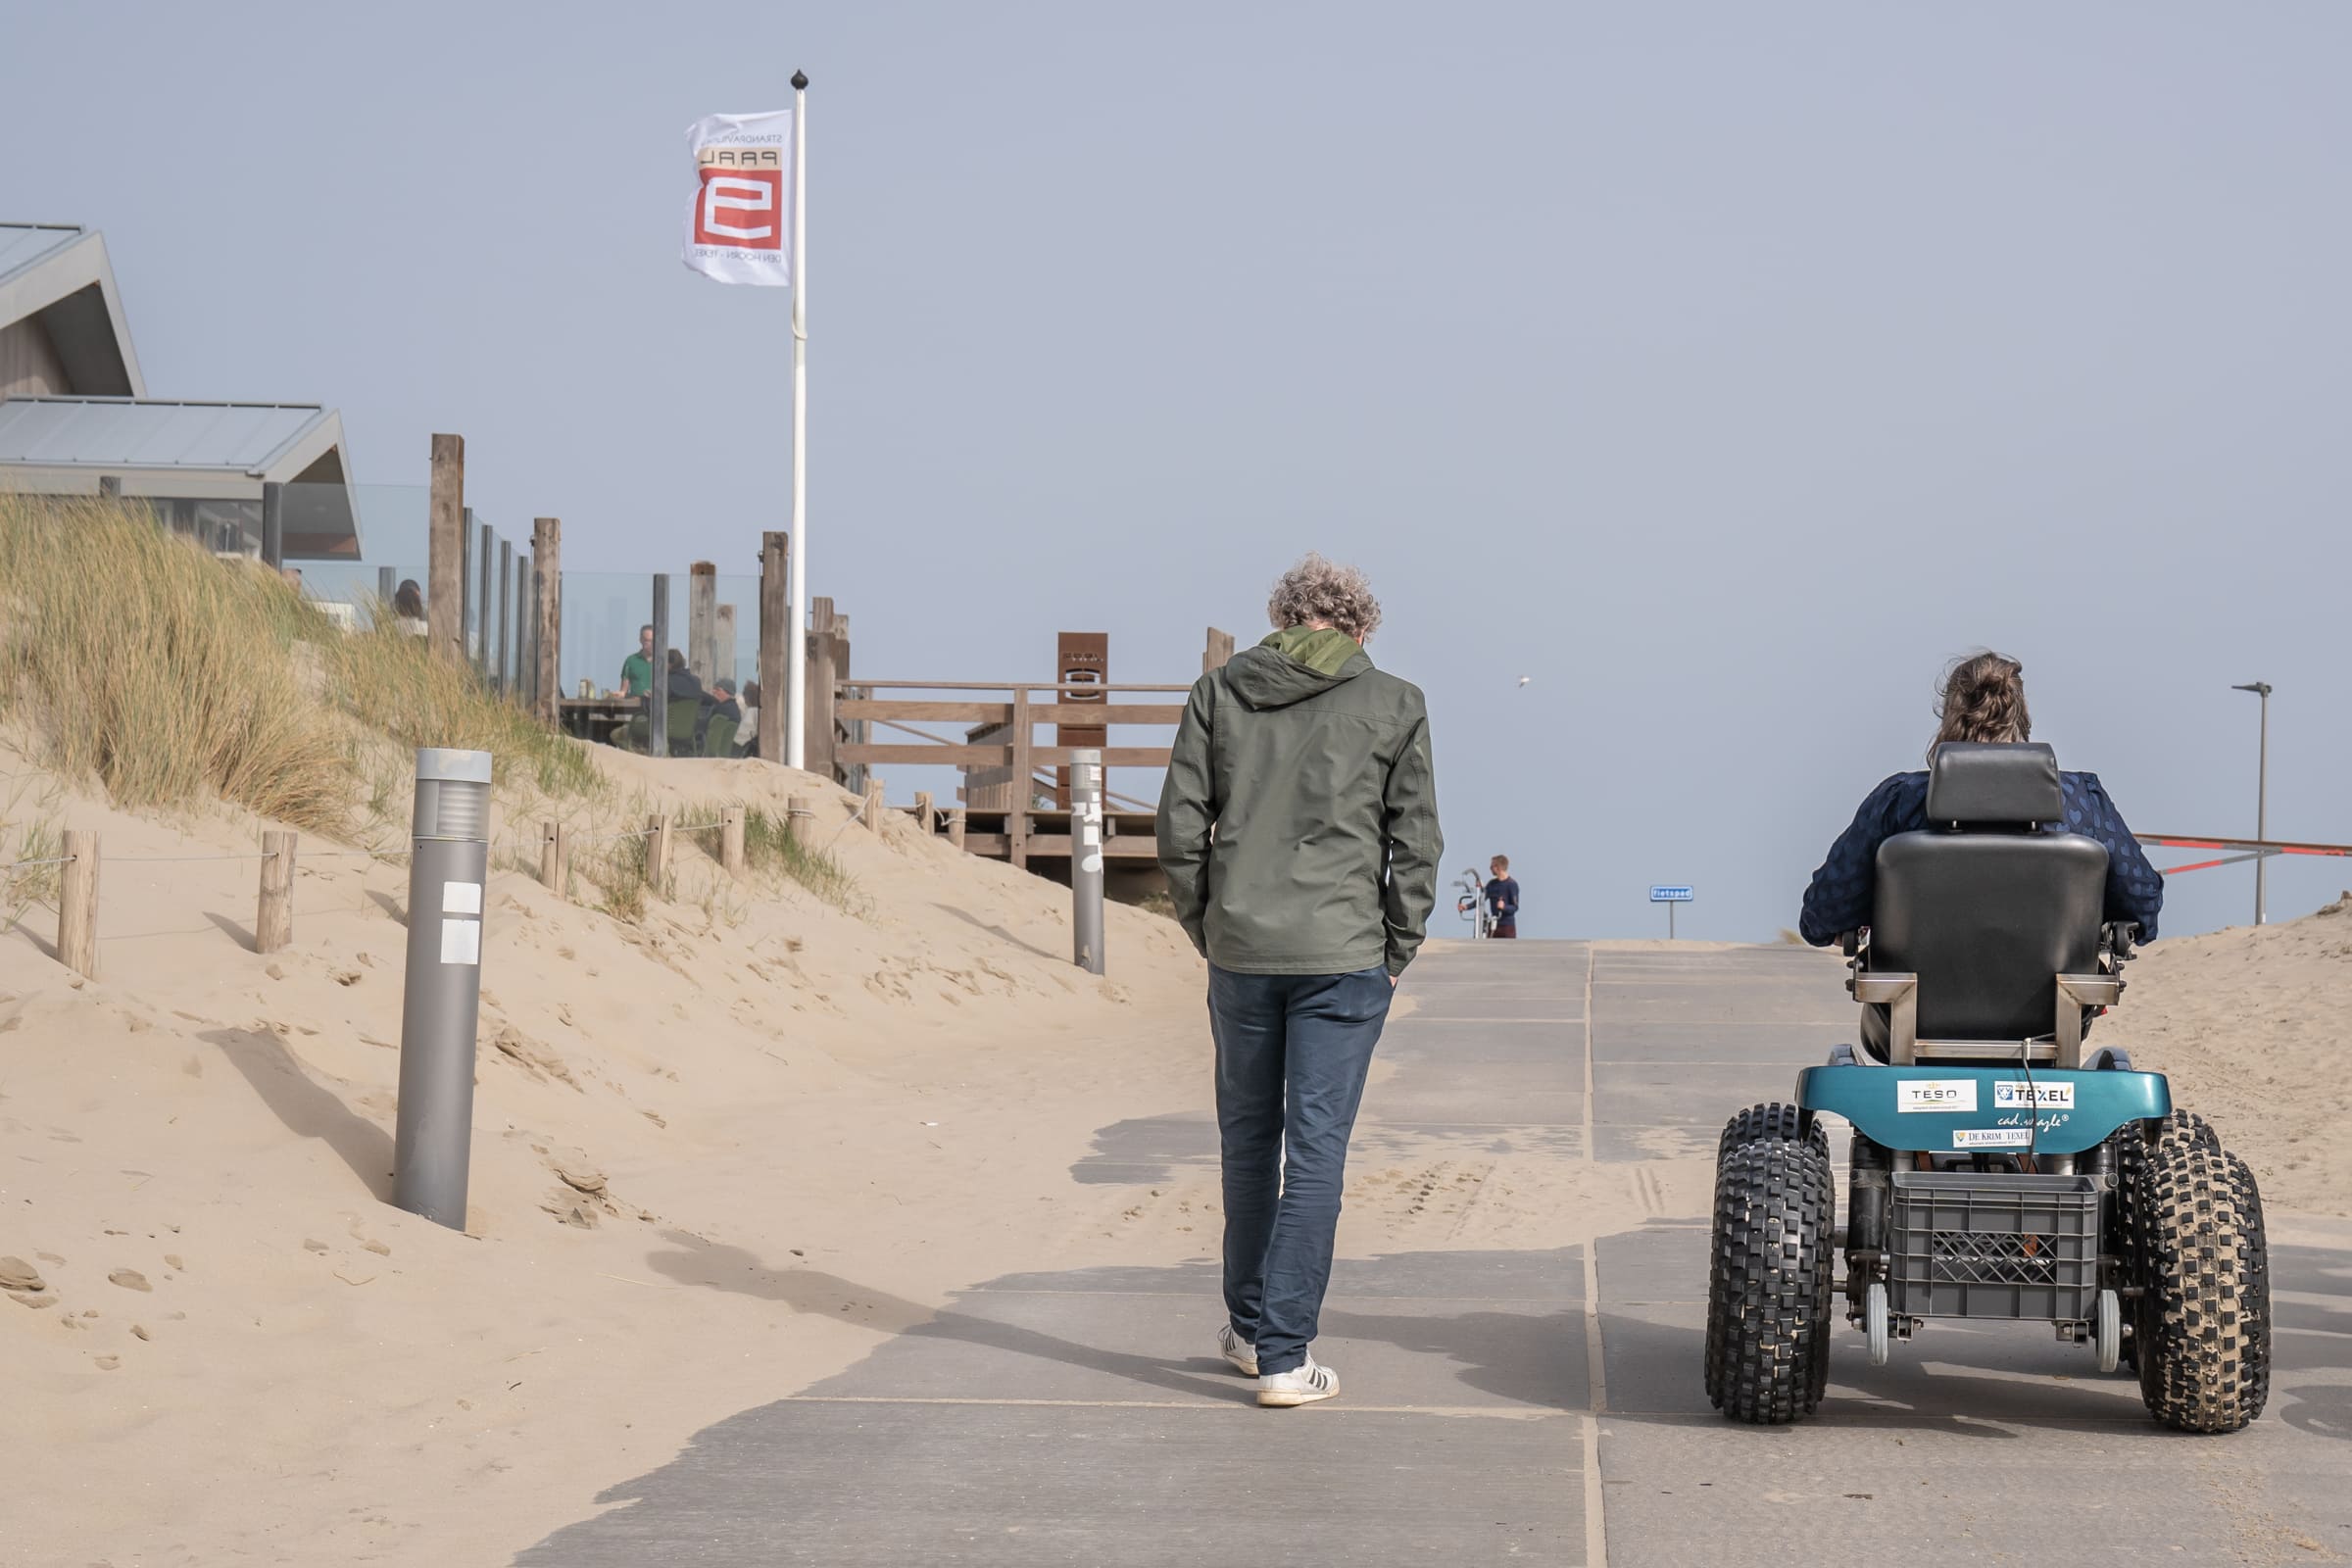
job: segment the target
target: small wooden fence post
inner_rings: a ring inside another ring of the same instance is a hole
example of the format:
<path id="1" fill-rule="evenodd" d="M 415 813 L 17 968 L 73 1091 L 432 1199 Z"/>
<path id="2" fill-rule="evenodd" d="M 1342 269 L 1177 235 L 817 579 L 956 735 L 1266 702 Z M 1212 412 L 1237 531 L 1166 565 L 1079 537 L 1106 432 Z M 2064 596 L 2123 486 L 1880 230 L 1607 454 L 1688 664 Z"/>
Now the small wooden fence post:
<path id="1" fill-rule="evenodd" d="M 951 808 L 948 818 L 948 842 L 953 849 L 961 852 L 965 847 L 966 823 L 966 808 L 960 806 Z"/>
<path id="2" fill-rule="evenodd" d="M 793 843 L 805 852 L 814 852 L 816 827 L 813 809 L 808 797 L 795 795 L 788 798 L 788 834 Z"/>
<path id="3" fill-rule="evenodd" d="M 916 792 L 914 798 L 916 821 L 921 834 L 926 838 L 935 836 L 937 829 L 937 814 L 934 805 L 934 798 L 930 792 Z"/>
<path id="4" fill-rule="evenodd" d="M 745 869 L 746 811 L 742 806 L 731 806 L 721 808 L 721 868 L 731 876 L 741 876 Z"/>
<path id="5" fill-rule="evenodd" d="M 543 822 L 543 836 L 540 874 L 541 882 L 561 900 L 567 900 L 568 864 L 568 848 L 566 830 L 560 821 Z"/>
<path id="6" fill-rule="evenodd" d="M 877 836 L 883 834 L 884 781 L 870 777 L 865 786 L 863 809 L 864 825 Z"/>
<path id="7" fill-rule="evenodd" d="M 646 873 L 647 884 L 657 896 L 664 896 L 669 868 L 670 837 L 670 816 L 666 813 L 658 813 L 649 817 Z"/>
<path id="8" fill-rule="evenodd" d="M 255 951 L 261 955 L 281 951 L 292 939 L 292 917 L 291 895 L 298 834 L 271 830 L 263 834 L 264 856 L 261 862 L 259 896 L 255 933 Z"/>
<path id="9" fill-rule="evenodd" d="M 87 978 L 97 979 L 96 927 L 100 851 L 99 835 L 95 832 L 68 830 L 62 836 L 62 853 L 66 858 L 60 882 L 58 958 L 63 964 Z"/>

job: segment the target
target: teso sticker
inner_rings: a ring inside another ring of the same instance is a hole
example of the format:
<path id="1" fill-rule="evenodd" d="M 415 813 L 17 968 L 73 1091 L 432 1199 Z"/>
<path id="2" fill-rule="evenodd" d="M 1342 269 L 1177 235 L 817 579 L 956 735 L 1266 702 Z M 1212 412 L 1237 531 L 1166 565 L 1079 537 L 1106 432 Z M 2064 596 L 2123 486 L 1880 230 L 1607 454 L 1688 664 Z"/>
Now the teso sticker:
<path id="1" fill-rule="evenodd" d="M 1998 1128 L 1954 1129 L 1952 1148 L 1958 1150 L 2003 1149 L 2022 1149 L 2032 1147 L 2032 1130 L 2027 1128 L 1996 1127 Z"/>
<path id="2" fill-rule="evenodd" d="M 1996 1081 L 1993 1086 L 1995 1109 L 2073 1109 L 2076 1105 L 2076 1085 L 2070 1081 L 2053 1083 L 2015 1081 Z"/>
<path id="3" fill-rule="evenodd" d="M 1897 1110 L 1903 1112 L 1973 1112 L 1978 1108 L 1977 1081 L 1973 1078 L 1957 1080 L 1903 1080 L 1897 1084 Z"/>

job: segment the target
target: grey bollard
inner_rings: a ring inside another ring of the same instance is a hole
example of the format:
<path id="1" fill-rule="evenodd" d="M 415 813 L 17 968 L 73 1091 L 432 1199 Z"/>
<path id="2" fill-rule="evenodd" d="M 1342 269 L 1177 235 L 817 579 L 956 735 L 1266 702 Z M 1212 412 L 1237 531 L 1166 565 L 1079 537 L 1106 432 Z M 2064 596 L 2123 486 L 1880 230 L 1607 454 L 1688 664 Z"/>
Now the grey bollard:
<path id="1" fill-rule="evenodd" d="M 1100 749 L 1073 750 L 1069 771 L 1071 802 L 1071 882 L 1073 893 L 1073 928 L 1074 963 L 1096 976 L 1104 973 L 1103 933 L 1104 911 L 1102 760 Z"/>
<path id="2" fill-rule="evenodd" d="M 429 748 L 417 751 L 395 1152 L 394 1205 L 455 1230 L 466 1225 L 477 1027 L 492 760 L 489 753 Z"/>

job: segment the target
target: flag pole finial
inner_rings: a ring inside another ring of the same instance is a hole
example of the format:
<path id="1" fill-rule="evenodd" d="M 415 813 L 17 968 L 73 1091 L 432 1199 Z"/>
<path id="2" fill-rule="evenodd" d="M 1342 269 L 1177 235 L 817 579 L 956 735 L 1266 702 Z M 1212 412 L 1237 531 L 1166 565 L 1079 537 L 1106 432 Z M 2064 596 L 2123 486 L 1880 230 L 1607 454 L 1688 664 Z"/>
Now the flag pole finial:
<path id="1" fill-rule="evenodd" d="M 805 72 L 796 71 L 790 80 L 790 84 L 797 90 L 805 90 L 810 82 Z"/>

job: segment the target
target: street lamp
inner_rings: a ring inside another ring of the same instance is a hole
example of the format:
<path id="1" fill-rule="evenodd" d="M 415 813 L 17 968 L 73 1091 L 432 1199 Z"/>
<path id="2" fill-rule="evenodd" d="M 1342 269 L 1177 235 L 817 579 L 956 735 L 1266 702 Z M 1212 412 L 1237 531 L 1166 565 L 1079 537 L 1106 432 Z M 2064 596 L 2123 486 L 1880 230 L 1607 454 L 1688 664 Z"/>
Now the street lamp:
<path id="1" fill-rule="evenodd" d="M 2258 773 L 2258 815 L 2257 840 L 2267 842 L 2267 704 L 2273 688 L 2265 681 L 2233 685 L 2231 689 L 2254 693 L 2260 700 L 2260 732 Z M 2265 874 L 2269 850 L 2258 848 L 2256 858 L 2256 926 L 2265 923 Z"/>

